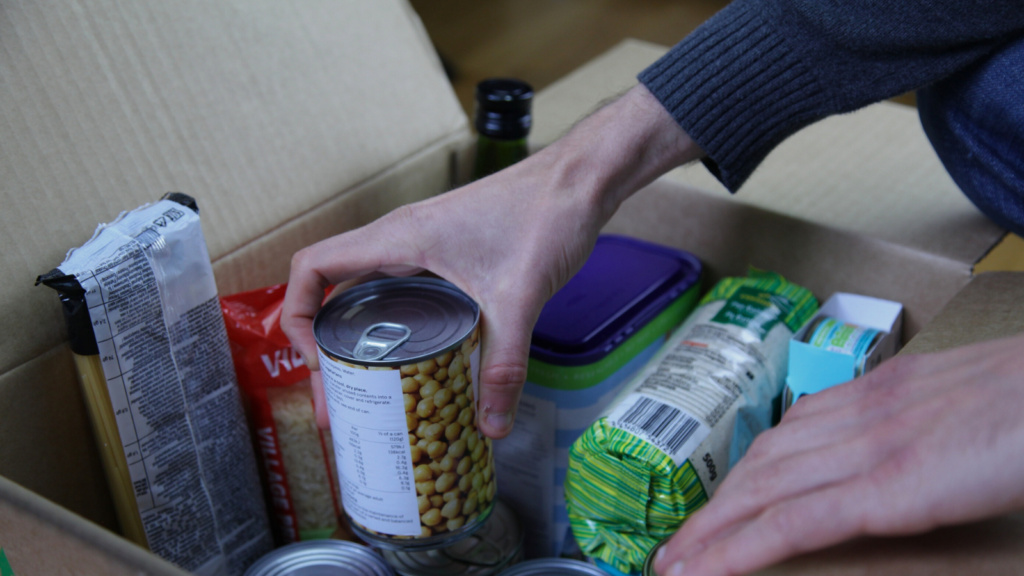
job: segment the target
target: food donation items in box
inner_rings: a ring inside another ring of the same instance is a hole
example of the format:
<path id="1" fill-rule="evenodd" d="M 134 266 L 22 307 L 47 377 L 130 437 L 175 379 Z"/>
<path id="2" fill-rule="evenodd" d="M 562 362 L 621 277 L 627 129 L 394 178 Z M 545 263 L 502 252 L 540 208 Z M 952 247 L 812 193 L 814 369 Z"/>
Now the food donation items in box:
<path id="1" fill-rule="evenodd" d="M 120 215 L 114 222 L 100 226 L 86 244 L 69 252 L 63 264 L 38 280 L 60 292 L 83 391 L 122 530 L 129 539 L 187 570 L 202 575 L 237 576 L 273 546 L 248 429 L 239 395 L 212 270 L 194 199 L 176 192 L 159 201 Z"/>
<path id="2" fill-rule="evenodd" d="M 770 427 L 775 399 L 781 395 L 786 372 L 789 339 L 817 311 L 817 303 L 810 291 L 789 282 L 776 273 L 752 270 L 746 278 L 723 278 L 703 299 L 689 318 L 571 448 L 565 488 L 570 522 L 583 553 L 624 572 L 639 572 L 651 548 L 673 533 L 687 517 L 707 502 L 733 464 L 744 454 L 756 435 Z"/>
<path id="3" fill-rule="evenodd" d="M 478 530 L 491 513 L 496 492 L 491 443 L 477 428 L 478 377 L 480 368 L 479 305 L 451 283 L 433 278 L 413 277 L 383 279 L 352 287 L 326 303 L 314 319 L 313 329 L 319 350 L 319 363 L 341 477 L 343 507 L 357 536 L 377 547 L 402 550 L 444 548 Z"/>
<path id="4" fill-rule="evenodd" d="M 899 349 L 901 340 L 903 307 L 897 302 L 848 293 L 837 293 L 828 299 L 815 316 L 799 331 L 795 334 L 789 344 L 788 372 L 782 403 L 784 411 L 803 395 L 816 393 L 863 375 L 894 355 Z"/>
<path id="5" fill-rule="evenodd" d="M 652 357 L 693 308 L 699 296 L 700 260 L 686 252 L 623 236 L 605 235 L 598 237 L 594 250 L 582 268 L 543 308 L 533 333 L 527 378 L 511 435 L 495 444 L 496 466 L 503 479 L 499 494 L 516 509 L 526 528 L 526 557 L 555 556 L 570 553 L 573 549 L 563 487 L 568 461 L 568 449 L 615 396 L 621 387 Z"/>
<path id="6" fill-rule="evenodd" d="M 221 304 L 240 387 L 252 427 L 253 439 L 262 468 L 264 482 L 275 535 L 280 544 L 331 537 L 351 540 L 351 534 L 341 516 L 340 494 L 333 442 L 329 430 L 320 430 L 316 425 L 309 369 L 280 328 L 280 319 L 287 284 L 222 297 Z"/>

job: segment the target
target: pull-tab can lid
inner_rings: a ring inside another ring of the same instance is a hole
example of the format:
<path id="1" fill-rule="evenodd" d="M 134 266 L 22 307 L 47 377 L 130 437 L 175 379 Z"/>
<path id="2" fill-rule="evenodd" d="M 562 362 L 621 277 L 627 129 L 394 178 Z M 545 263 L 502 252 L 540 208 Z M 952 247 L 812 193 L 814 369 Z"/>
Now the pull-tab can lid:
<path id="1" fill-rule="evenodd" d="M 380 556 L 367 547 L 350 542 L 331 540 L 315 540 L 290 544 L 273 551 L 260 559 L 247 570 L 244 576 L 323 576 L 328 574 L 336 576 L 394 576 L 393 572 Z"/>
<path id="2" fill-rule="evenodd" d="M 362 360 L 372 361 L 383 358 L 396 348 L 407 341 L 411 335 L 411 330 L 406 326 L 399 324 L 387 322 L 383 322 L 372 325 L 365 330 L 354 348 L 354 356 Z"/>
<path id="3" fill-rule="evenodd" d="M 382 279 L 353 287 L 326 303 L 314 319 L 314 336 L 323 352 L 339 360 L 366 366 L 395 366 L 427 360 L 459 347 L 478 325 L 480 314 L 479 306 L 453 284 L 439 279 L 414 277 Z"/>

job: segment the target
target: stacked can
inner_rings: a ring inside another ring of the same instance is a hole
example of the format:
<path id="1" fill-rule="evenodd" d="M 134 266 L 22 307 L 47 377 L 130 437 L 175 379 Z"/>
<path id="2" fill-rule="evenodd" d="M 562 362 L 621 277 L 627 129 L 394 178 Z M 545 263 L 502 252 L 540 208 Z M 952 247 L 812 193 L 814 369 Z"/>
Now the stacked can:
<path id="1" fill-rule="evenodd" d="M 319 347 L 320 365 L 342 485 L 342 504 L 355 533 L 367 542 L 384 549 L 426 549 L 446 547 L 476 531 L 491 512 L 496 490 L 490 441 L 477 428 L 476 400 L 480 359 L 479 334 L 479 306 L 449 282 L 426 278 L 383 279 L 358 286 L 329 301 L 314 319 L 314 333 Z"/>
<path id="2" fill-rule="evenodd" d="M 287 545 L 276 550 L 257 561 L 245 572 L 245 576 L 314 576 L 328 574 L 339 576 L 394 576 L 394 572 L 383 560 L 379 554 L 364 546 L 350 542 L 333 540 L 312 540 Z"/>

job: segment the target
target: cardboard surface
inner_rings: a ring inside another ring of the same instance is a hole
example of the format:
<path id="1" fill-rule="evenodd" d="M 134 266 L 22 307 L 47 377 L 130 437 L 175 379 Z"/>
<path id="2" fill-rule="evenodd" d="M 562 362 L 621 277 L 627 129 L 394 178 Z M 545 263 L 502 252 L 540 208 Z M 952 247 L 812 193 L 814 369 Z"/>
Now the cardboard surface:
<path id="1" fill-rule="evenodd" d="M 110 494 L 86 411 L 69 345 L 64 344 L 0 377 L 0 475 L 21 485 L 110 530 L 117 530 L 118 526 Z"/>
<path id="2" fill-rule="evenodd" d="M 940 314 L 916 337 L 902 350 L 901 354 L 910 354 L 936 352 L 958 346 L 1011 336 L 1024 332 L 1024 272 L 988 272 L 978 276 L 942 309 Z"/>
<path id="3" fill-rule="evenodd" d="M 873 576 L 1020 575 L 1024 569 L 1024 513 L 966 525 L 940 529 L 924 535 L 899 538 L 865 538 L 799 557 L 758 573 L 764 576 Z"/>
<path id="4" fill-rule="evenodd" d="M 1008 233 L 984 258 L 974 266 L 974 274 L 997 271 L 1024 271 L 1024 238 L 1012 233 Z"/>
<path id="5" fill-rule="evenodd" d="M 57 9 L 33 3 L 6 3 L 0 17 L 0 117 L 5 136 L 0 143 L 0 242 L 8 248 L 2 256 L 5 273 L 0 279 L 0 316 L 19 330 L 0 333 L 0 374 L 56 346 L 64 339 L 64 328 L 52 292 L 31 288 L 34 277 L 60 263 L 67 250 L 88 240 L 96 225 L 174 189 L 198 197 L 211 257 L 215 260 L 438 143 L 467 136 L 467 121 L 414 12 L 402 1 L 361 0 L 342 4 L 327 0 L 282 3 L 269 0 L 173 3 L 146 1 L 89 0 Z M 423 196 L 443 191 L 445 187 L 420 190 Z"/>
<path id="6" fill-rule="evenodd" d="M 20 576 L 44 575 L 49 576 L 186 576 L 186 572 L 112 533 L 98 528 L 93 524 L 62 509 L 12 482 L 0 477 L 0 542 L 15 573 Z"/>
<path id="7" fill-rule="evenodd" d="M 840 290 L 900 302 L 905 306 L 904 339 L 910 339 L 971 279 L 967 265 L 850 232 L 833 229 L 688 188 L 663 178 L 626 201 L 604 231 L 634 236 L 688 250 L 699 256 L 704 263 L 708 283 L 727 275 L 744 275 L 749 265 L 776 271 L 809 289 L 821 300 Z"/>

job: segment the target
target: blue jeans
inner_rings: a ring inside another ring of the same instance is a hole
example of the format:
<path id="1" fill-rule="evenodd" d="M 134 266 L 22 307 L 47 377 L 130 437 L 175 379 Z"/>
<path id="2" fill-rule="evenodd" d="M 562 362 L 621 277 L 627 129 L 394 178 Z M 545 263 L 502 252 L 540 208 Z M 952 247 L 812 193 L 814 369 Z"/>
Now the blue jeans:
<path id="1" fill-rule="evenodd" d="M 979 209 L 998 225 L 1024 237 L 1024 36 L 1004 45 L 988 58 L 956 74 L 918 91 L 918 108 L 923 127 L 939 157 L 954 181 Z"/>

